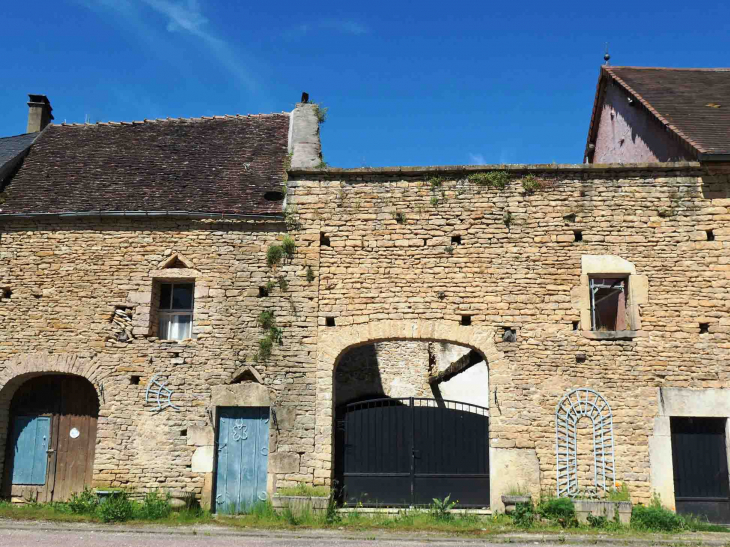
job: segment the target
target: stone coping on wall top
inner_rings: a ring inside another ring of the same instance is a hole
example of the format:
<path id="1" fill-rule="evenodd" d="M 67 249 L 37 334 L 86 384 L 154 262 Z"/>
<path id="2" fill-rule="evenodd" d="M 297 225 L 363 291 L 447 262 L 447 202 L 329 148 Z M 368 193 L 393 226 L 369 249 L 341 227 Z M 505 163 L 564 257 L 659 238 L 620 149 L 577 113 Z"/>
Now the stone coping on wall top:
<path id="1" fill-rule="evenodd" d="M 358 168 L 299 168 L 287 170 L 290 176 L 324 175 L 357 176 L 371 174 L 379 175 L 384 174 L 401 174 L 406 175 L 464 173 L 501 170 L 511 172 L 533 172 L 550 173 L 571 172 L 576 173 L 614 171 L 635 171 L 639 170 L 656 171 L 671 171 L 693 169 L 699 169 L 703 166 L 698 162 L 678 162 L 590 164 L 506 164 L 472 165 L 411 166 L 372 167 Z"/>

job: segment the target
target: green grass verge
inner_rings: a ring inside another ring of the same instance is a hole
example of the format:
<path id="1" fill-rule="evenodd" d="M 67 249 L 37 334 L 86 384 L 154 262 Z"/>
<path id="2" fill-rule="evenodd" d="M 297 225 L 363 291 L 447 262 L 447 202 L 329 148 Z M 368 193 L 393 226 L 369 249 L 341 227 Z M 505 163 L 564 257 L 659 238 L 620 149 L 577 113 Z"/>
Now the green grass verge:
<path id="1" fill-rule="evenodd" d="M 144 504 L 137 504 L 130 520 L 124 522 L 129 526 L 152 524 L 167 526 L 216 525 L 240 529 L 244 528 L 278 530 L 317 529 L 333 529 L 349 531 L 385 531 L 411 533 L 437 533 L 474 537 L 522 532 L 554 535 L 605 535 L 630 538 L 676 537 L 676 532 L 665 532 L 611 524 L 608 528 L 584 526 L 562 527 L 556 523 L 537 521 L 528 528 L 518 527 L 510 516 L 502 515 L 489 516 L 458 514 L 439 516 L 429 512 L 403 510 L 397 514 L 366 514 L 355 509 L 349 512 L 333 514 L 320 513 L 316 514 L 306 513 L 297 517 L 287 510 L 277 513 L 270 504 L 261 504 L 256 506 L 247 514 L 232 516 L 221 515 L 216 518 L 209 512 L 198 509 L 170 512 L 158 518 L 144 518 L 145 512 L 140 509 Z M 87 514 L 73 513 L 69 505 L 65 503 L 16 505 L 0 501 L 0 518 L 27 521 L 76 522 L 103 523 L 103 519 L 98 512 Z M 693 519 L 685 519 L 688 525 L 683 531 L 729 533 L 730 529 Z"/>

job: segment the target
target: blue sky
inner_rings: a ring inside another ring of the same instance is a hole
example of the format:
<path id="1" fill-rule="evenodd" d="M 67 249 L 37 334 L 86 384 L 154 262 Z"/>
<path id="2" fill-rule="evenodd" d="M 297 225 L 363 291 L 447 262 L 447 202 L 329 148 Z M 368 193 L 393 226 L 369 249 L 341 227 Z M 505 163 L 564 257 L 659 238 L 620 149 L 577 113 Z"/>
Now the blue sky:
<path id="1" fill-rule="evenodd" d="M 3 84 L 0 88 L 0 137 L 24 132 L 27 119 L 27 93 L 45 93 L 51 99 L 57 123 L 155 118 L 290 111 L 304 90 L 330 110 L 322 131 L 325 160 L 335 167 L 485 163 L 580 163 L 605 42 L 609 42 L 614 65 L 693 67 L 728 66 L 730 3 L 658 1 L 587 3 L 583 1 L 548 2 L 428 1 L 317 2 L 218 0 L 36 0 L 31 8 L 24 2 L 6 2 L 0 15 Z"/>

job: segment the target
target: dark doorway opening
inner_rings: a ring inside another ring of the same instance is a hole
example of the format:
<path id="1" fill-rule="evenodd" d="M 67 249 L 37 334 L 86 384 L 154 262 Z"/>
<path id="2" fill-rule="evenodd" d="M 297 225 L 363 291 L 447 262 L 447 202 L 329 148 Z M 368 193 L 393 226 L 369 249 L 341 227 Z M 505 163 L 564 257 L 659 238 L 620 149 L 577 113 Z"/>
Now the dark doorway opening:
<path id="1" fill-rule="evenodd" d="M 730 489 L 726 445 L 726 420 L 722 418 L 682 418 L 674 417 L 670 420 L 676 508 L 678 513 L 695 515 L 715 523 L 730 523 Z"/>

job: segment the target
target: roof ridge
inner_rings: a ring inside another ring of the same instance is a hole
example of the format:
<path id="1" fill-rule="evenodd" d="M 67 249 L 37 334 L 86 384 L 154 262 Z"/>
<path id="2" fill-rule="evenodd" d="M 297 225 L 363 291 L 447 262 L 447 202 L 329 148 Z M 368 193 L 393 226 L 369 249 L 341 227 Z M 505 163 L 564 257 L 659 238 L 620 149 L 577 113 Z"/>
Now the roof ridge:
<path id="1" fill-rule="evenodd" d="M 50 123 L 49 125 L 56 127 L 84 127 L 107 126 L 128 126 L 150 124 L 154 124 L 162 122 L 179 122 L 184 121 L 193 122 L 217 120 L 224 120 L 248 118 L 263 118 L 279 116 L 289 116 L 289 112 L 283 111 L 279 113 L 269 113 L 249 114 L 243 115 L 239 114 L 231 115 L 230 114 L 222 115 L 191 117 L 187 118 L 183 117 L 174 118 L 170 117 L 165 118 L 149 119 L 126 121 L 115 121 L 88 123 L 68 123 L 64 122 L 59 124 Z"/>
<path id="2" fill-rule="evenodd" d="M 630 66 L 607 66 L 603 65 L 602 69 L 609 71 L 616 69 L 625 69 L 648 70 L 684 71 L 694 71 L 717 72 L 730 72 L 730 67 L 702 68 L 693 68 L 671 67 L 652 67 Z"/>
<path id="3" fill-rule="evenodd" d="M 0 137 L 0 140 L 4 139 L 8 139 L 21 137 L 31 135 L 37 135 L 41 132 L 32 132 L 30 133 L 25 133 L 16 135 L 12 135 L 4 137 Z"/>

